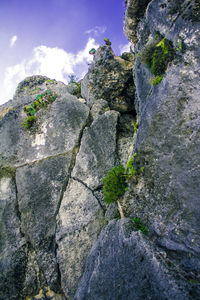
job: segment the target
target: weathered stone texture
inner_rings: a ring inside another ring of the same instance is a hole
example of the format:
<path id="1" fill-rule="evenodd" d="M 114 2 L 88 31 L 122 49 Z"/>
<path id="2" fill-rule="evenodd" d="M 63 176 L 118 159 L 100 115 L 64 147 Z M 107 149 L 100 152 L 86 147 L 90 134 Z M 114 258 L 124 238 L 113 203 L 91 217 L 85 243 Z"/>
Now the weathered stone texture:
<path id="1" fill-rule="evenodd" d="M 135 79 L 137 98 L 137 108 L 139 115 L 139 128 L 135 144 L 135 150 L 138 154 L 137 161 L 140 167 L 144 167 L 144 173 L 132 195 L 126 196 L 129 200 L 131 214 L 135 214 L 147 224 L 158 243 L 168 250 L 190 276 L 199 281 L 200 264 L 199 260 L 200 254 L 200 203 L 199 199 L 200 189 L 199 183 L 200 173 L 199 165 L 200 161 L 199 157 L 200 141 L 199 137 L 200 113 L 200 100 L 199 96 L 200 84 L 200 64 L 199 45 L 200 41 L 199 22 L 191 20 L 194 12 L 193 8 L 194 0 L 189 8 L 189 1 L 185 1 L 177 10 L 177 14 L 172 14 L 171 8 L 174 2 L 151 1 L 144 17 L 137 27 L 139 40 L 135 49 L 138 53 L 135 65 Z M 173 61 L 169 64 L 161 82 L 153 87 L 151 83 L 153 76 L 141 59 L 141 54 L 147 45 L 158 33 L 172 42 L 175 53 Z"/>
<path id="2" fill-rule="evenodd" d="M 96 51 L 94 59 L 89 69 L 89 72 L 85 76 L 81 84 L 81 93 L 83 97 L 87 100 L 88 105 L 92 105 L 95 99 L 103 99 L 107 101 L 111 109 L 122 112 L 130 111 L 134 111 L 134 85 L 132 71 L 133 61 L 133 57 L 130 61 L 119 57 L 114 56 L 114 54 L 111 48 L 107 46 L 102 46 Z"/>
<path id="3" fill-rule="evenodd" d="M 182 281 L 182 278 L 177 275 L 175 280 L 173 268 L 167 268 L 162 258 L 163 250 L 156 249 L 153 245 L 142 233 L 133 231 L 133 223 L 130 219 L 126 219 L 119 221 L 111 221 L 108 225 L 102 232 L 99 238 L 93 247 L 89 255 L 86 263 L 84 275 L 81 280 L 74 299 L 77 300 L 91 300 L 95 299 L 108 300 L 118 299 L 122 300 L 161 299 L 173 299 L 180 300 L 193 299 L 187 290 L 188 286 L 187 282 Z"/>
<path id="4" fill-rule="evenodd" d="M 72 299 L 83 271 L 86 258 L 93 244 L 96 240 L 102 227 L 105 223 L 103 216 L 103 211 L 98 202 L 98 201 L 91 191 L 83 184 L 75 180 L 71 179 L 64 195 L 58 216 L 58 222 L 56 238 L 58 246 L 57 253 L 57 258 L 59 263 L 61 275 L 62 287 L 68 299 Z"/>
<path id="5" fill-rule="evenodd" d="M 83 136 L 81 142 L 80 150 L 76 158 L 76 163 L 72 175 L 75 178 L 84 182 L 90 189 L 95 189 L 102 185 L 102 179 L 106 174 L 109 169 L 114 166 L 116 159 L 116 143 L 117 125 L 119 113 L 114 111 L 109 111 L 95 119 L 90 128 L 88 128 L 84 131 Z"/>

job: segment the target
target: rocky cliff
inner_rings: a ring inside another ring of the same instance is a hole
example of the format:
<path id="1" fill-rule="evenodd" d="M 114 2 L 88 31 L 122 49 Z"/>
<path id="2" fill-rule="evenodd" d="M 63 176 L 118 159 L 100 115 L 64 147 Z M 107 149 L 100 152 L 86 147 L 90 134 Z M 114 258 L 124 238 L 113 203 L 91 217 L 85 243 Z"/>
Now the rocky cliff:
<path id="1" fill-rule="evenodd" d="M 96 52 L 87 74 L 81 82 L 67 85 L 42 76 L 33 76 L 25 79 L 18 86 L 13 100 L 0 107 L 0 261 L 0 300 L 69 299 L 83 300 L 146 299 L 200 299 L 200 183 L 200 141 L 199 136 L 200 110 L 199 84 L 200 70 L 200 1 L 151 0 L 146 1 L 128 0 L 124 20 L 124 30 L 132 45 L 132 53 L 125 53 L 120 57 L 115 56 L 110 46 L 102 46 Z M 102 179 L 113 166 L 125 163 L 136 152 L 134 163 L 137 173 L 135 178 L 129 182 L 128 188 L 121 202 L 126 218 L 118 220 L 119 215 L 115 204 L 106 206 L 103 200 Z M 133 218 L 140 219 L 146 231 L 140 231 Z M 137 131 L 137 118 L 140 122 Z"/>

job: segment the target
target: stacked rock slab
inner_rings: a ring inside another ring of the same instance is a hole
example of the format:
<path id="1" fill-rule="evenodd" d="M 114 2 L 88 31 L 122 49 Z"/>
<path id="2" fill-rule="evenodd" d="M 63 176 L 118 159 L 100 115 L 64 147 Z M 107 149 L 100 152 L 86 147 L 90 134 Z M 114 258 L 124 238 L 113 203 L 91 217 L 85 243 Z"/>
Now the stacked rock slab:
<path id="1" fill-rule="evenodd" d="M 92 105 L 86 105 L 83 100 L 71 95 L 77 86 L 69 85 L 41 76 L 33 76 L 25 79 L 19 84 L 13 100 L 1 107 L 0 116 L 0 178 L 1 246 L 0 265 L 1 269 L 0 300 L 39 299 L 58 300 L 72 299 L 84 270 L 84 265 L 89 252 L 109 218 L 104 216 L 107 209 L 102 201 L 102 179 L 108 170 L 114 166 L 118 161 L 120 153 L 117 148 L 118 140 L 118 124 L 121 117 L 119 111 L 111 110 L 108 101 L 94 98 Z M 57 96 L 55 101 L 35 113 L 37 120 L 29 130 L 25 129 L 22 124 L 25 117 L 24 107 L 32 103 L 37 95 L 41 95 L 49 90 Z M 99 60 L 104 59 L 106 64 L 110 58 L 107 52 L 100 51 Z M 120 58 L 120 64 L 124 65 L 125 72 L 130 62 Z M 130 131 L 125 135 L 129 144 L 134 133 Z M 128 111 L 129 129 L 134 118 Z M 112 80 L 107 79 L 107 86 L 112 85 Z M 132 111 L 134 106 L 134 96 L 132 92 Z M 123 156 L 128 157 L 127 151 L 123 151 Z M 99 61 L 93 67 L 99 69 Z M 131 73 L 129 66 L 129 78 Z"/>

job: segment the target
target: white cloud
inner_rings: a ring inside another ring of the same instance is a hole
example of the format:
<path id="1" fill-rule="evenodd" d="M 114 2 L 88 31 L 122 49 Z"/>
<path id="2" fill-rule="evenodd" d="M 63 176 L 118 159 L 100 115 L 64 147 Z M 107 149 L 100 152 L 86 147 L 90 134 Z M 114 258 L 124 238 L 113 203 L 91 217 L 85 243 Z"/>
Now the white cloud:
<path id="1" fill-rule="evenodd" d="M 128 44 L 122 45 L 123 44 L 119 45 L 120 54 L 124 53 L 125 52 L 130 52 L 131 43 L 130 42 L 126 43 Z"/>
<path id="2" fill-rule="evenodd" d="M 99 35 L 104 33 L 107 29 L 107 27 L 105 26 L 95 26 L 95 27 L 84 32 L 86 34 L 94 34 L 95 36 L 99 36 Z"/>
<path id="3" fill-rule="evenodd" d="M 10 40 L 10 47 L 12 48 L 15 44 L 18 38 L 15 34 Z"/>
<path id="4" fill-rule="evenodd" d="M 63 82 L 67 84 L 69 75 L 74 74 L 80 79 L 85 75 L 88 69 L 88 64 L 92 61 L 93 57 L 89 53 L 90 48 L 98 48 L 99 46 L 93 38 L 89 38 L 87 43 L 84 49 L 75 54 L 66 52 L 65 50 L 57 47 L 53 48 L 48 47 L 43 45 L 37 47 L 33 49 L 30 59 L 25 59 L 19 63 L 15 65 L 7 67 L 5 73 L 3 84 L 0 88 L 3 93 L 1 91 L 1 95 L 0 104 L 1 104 L 9 100 L 13 95 L 15 91 L 17 84 L 25 78 L 25 77 L 33 75 L 43 75 Z"/>

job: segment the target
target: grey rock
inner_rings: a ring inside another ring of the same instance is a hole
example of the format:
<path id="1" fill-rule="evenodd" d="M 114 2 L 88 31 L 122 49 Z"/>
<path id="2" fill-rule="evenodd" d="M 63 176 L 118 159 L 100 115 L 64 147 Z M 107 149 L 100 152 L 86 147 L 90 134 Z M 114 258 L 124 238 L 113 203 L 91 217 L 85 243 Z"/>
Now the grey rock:
<path id="1" fill-rule="evenodd" d="M 106 46 L 102 46 L 96 51 L 93 63 L 91 65 L 88 72 L 82 81 L 81 86 L 81 92 L 82 96 L 86 99 L 88 104 L 92 103 L 97 99 L 101 99 L 107 100 L 110 108 L 121 112 L 134 111 L 134 86 L 132 72 L 133 61 L 125 60 L 119 57 L 114 56 L 114 54 L 111 48 Z"/>
<path id="2" fill-rule="evenodd" d="M 56 291 L 59 287 L 59 283 L 56 259 L 55 254 L 55 239 L 56 219 L 56 215 L 59 209 L 60 204 L 60 200 L 62 197 L 63 189 L 65 188 L 69 174 L 69 169 L 71 161 L 71 154 L 66 154 L 44 160 L 28 166 L 17 168 L 16 179 L 18 190 L 18 198 L 21 217 L 22 230 L 26 238 L 27 242 L 31 244 L 37 255 L 37 261 L 40 268 L 44 274 L 46 281 L 51 288 Z"/>
<path id="3" fill-rule="evenodd" d="M 200 145 L 199 141 L 200 107 L 199 101 L 200 77 L 199 45 L 200 41 L 199 28 L 199 22 L 191 22 L 194 10 L 194 2 L 189 6 L 189 1 L 184 2 L 184 7 L 178 9 L 178 15 L 171 14 L 171 8 L 174 1 L 169 1 L 168 5 L 162 5 L 161 1 L 152 1 L 148 6 L 145 16 L 138 26 L 138 34 L 139 40 L 136 49 L 139 53 L 154 36 L 158 32 L 169 39 L 172 43 L 175 50 L 175 57 L 168 67 L 161 82 L 155 86 L 151 86 L 152 74 L 141 61 L 140 55 L 137 56 L 135 72 L 138 107 L 140 124 L 135 144 L 135 150 L 138 154 L 137 159 L 138 167 L 144 167 L 143 179 L 138 179 L 138 184 L 132 195 L 132 200 L 129 194 L 130 213 L 135 214 L 147 223 L 156 241 L 171 253 L 176 262 L 178 261 L 185 273 L 189 272 L 189 278 L 199 281 L 200 261 L 200 208 L 199 199 L 200 189 L 199 182 L 200 172 L 198 167 L 200 163 L 199 154 Z M 182 49 L 176 50 L 177 44 L 182 41 Z"/>
<path id="4" fill-rule="evenodd" d="M 20 292 L 22 291 L 26 268 L 26 244 L 22 234 L 20 230 L 20 215 L 18 209 L 16 186 L 15 182 L 12 176 L 8 174 L 3 176 L 0 175 L 0 228 L 1 232 L 0 239 L 0 299 L 18 300 L 20 297 Z"/>
<path id="5" fill-rule="evenodd" d="M 57 252 L 57 258 L 59 263 L 61 275 L 62 287 L 68 300 L 72 299 L 80 279 L 83 273 L 85 261 L 90 250 L 93 244 L 96 240 L 100 232 L 101 228 L 105 225 L 105 221 L 103 217 L 103 211 L 91 190 L 81 183 L 75 180 L 71 179 L 69 183 L 63 198 L 57 220 L 57 233 L 56 235 L 58 247 Z"/>
<path id="6" fill-rule="evenodd" d="M 126 3 L 126 8 L 124 20 L 124 32 L 128 39 L 134 44 L 136 44 L 138 40 L 137 35 L 137 27 L 140 20 L 144 16 L 146 8 L 149 2 L 151 2 L 151 0 L 127 0 Z"/>
<path id="7" fill-rule="evenodd" d="M 99 115 L 103 114 L 107 111 L 110 110 L 108 104 L 108 102 L 102 99 L 97 99 L 99 100 L 95 100 L 95 101 L 91 108 L 91 113 L 93 118 L 95 118 Z"/>
<path id="8" fill-rule="evenodd" d="M 81 280 L 75 296 L 73 300 L 92 300 L 96 299 L 107 300 L 152 299 L 152 300 L 159 299 L 173 299 L 180 300 L 193 299 L 187 290 L 188 286 L 187 281 L 183 281 L 181 276 L 175 275 L 173 270 L 166 265 L 162 257 L 162 251 L 155 248 L 151 242 L 140 232 L 133 231 L 133 222 L 128 219 L 117 221 L 111 221 L 106 228 L 102 231 L 100 236 L 94 245 L 89 255 L 86 263 L 84 275 Z"/>
<path id="9" fill-rule="evenodd" d="M 40 160 L 50 156 L 61 154 L 67 152 L 72 152 L 77 145 L 79 140 L 80 134 L 87 122 L 89 111 L 87 106 L 78 101 L 76 97 L 69 94 L 65 96 L 57 98 L 55 102 L 51 104 L 45 109 L 40 109 L 36 114 L 37 118 L 37 122 L 32 130 L 26 130 L 22 125 L 23 120 L 26 116 L 21 107 L 8 111 L 0 121 L 0 137 L 1 141 L 0 148 L 0 165 L 5 166 L 9 165 L 14 166 L 18 166 L 38 160 Z"/>
<path id="10" fill-rule="evenodd" d="M 81 180 L 85 184 L 91 189 L 95 189 L 102 185 L 102 178 L 106 175 L 106 171 L 113 167 L 115 163 L 116 153 L 116 137 L 117 125 L 119 113 L 114 111 L 108 111 L 101 115 L 95 119 L 90 128 L 86 128 L 84 132 L 81 140 L 81 144 L 79 152 L 76 158 L 75 166 L 73 170 L 72 175 L 75 179 Z"/>

